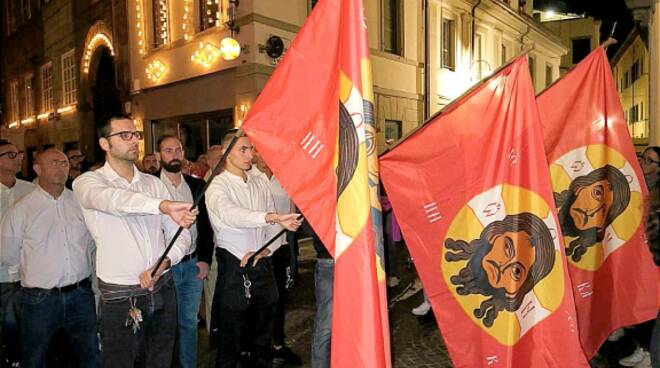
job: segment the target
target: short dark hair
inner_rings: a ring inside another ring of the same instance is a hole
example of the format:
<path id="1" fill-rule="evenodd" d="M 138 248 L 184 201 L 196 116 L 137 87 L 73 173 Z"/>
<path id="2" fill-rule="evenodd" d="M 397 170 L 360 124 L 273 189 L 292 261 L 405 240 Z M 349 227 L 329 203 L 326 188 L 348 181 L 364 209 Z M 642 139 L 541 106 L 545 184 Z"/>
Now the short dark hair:
<path id="1" fill-rule="evenodd" d="M 167 134 L 162 136 L 158 139 L 156 144 L 159 152 L 160 152 L 162 142 L 163 142 L 168 139 L 175 139 L 180 142 L 179 138 L 173 135 Z"/>
<path id="2" fill-rule="evenodd" d="M 111 134 L 111 121 L 116 120 L 126 119 L 132 121 L 133 119 L 130 115 L 122 113 L 116 113 L 114 114 L 110 114 L 102 119 L 97 131 L 99 138 L 104 138 Z"/>

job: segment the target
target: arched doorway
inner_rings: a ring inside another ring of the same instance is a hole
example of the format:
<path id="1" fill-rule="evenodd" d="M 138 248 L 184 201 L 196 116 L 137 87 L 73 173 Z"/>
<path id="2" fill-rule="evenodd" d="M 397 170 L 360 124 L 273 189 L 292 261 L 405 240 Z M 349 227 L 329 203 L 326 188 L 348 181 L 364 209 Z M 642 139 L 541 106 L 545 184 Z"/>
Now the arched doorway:
<path id="1" fill-rule="evenodd" d="M 95 80 L 90 80 L 92 101 L 92 110 L 94 117 L 94 142 L 97 142 L 99 137 L 97 131 L 100 124 L 111 115 L 123 112 L 120 96 L 120 92 L 117 86 L 114 58 L 107 47 L 99 47 L 96 52 L 98 55 L 98 65 L 95 71 Z M 103 152 L 98 144 L 94 144 L 94 155 L 97 160 L 103 157 Z"/>

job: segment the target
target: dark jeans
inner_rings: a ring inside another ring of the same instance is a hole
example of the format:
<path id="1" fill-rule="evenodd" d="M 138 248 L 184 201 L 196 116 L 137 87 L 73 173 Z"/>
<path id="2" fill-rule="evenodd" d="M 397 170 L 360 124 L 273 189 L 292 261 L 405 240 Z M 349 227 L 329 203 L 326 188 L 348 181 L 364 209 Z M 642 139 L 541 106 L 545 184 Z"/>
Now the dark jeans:
<path id="1" fill-rule="evenodd" d="M 284 345 L 285 341 L 285 335 L 284 326 L 285 328 L 286 301 L 288 293 L 286 288 L 287 280 L 287 268 L 290 267 L 290 250 L 287 245 L 282 245 L 272 256 L 273 270 L 279 296 L 277 303 L 274 323 L 273 342 L 274 345 Z"/>
<path id="2" fill-rule="evenodd" d="M 19 328 L 20 312 L 21 287 L 18 281 L 13 283 L 0 283 L 0 317 L 2 344 L 2 351 L 4 360 L 10 362 L 19 362 L 21 353 L 20 346 L 20 332 Z"/>
<path id="3" fill-rule="evenodd" d="M 655 321 L 651 341 L 650 351 L 652 366 L 654 368 L 660 368 L 660 312 Z"/>
<path id="4" fill-rule="evenodd" d="M 176 300 L 171 271 L 162 276 L 152 292 L 141 288 L 137 285 L 130 286 L 109 284 L 99 280 L 99 288 L 102 294 L 99 312 L 99 322 L 102 346 L 101 359 L 102 367 L 110 368 L 153 367 L 170 367 L 172 362 L 177 320 Z M 126 321 L 131 303 L 141 310 L 143 321 L 135 334 L 132 328 L 126 326 Z"/>
<path id="5" fill-rule="evenodd" d="M 330 362 L 331 332 L 332 310 L 333 288 L 334 263 L 333 259 L 317 259 L 314 276 L 316 307 L 316 311 L 313 329 L 311 355 L 311 364 L 313 368 L 330 368 Z"/>
<path id="6" fill-rule="evenodd" d="M 90 281 L 85 281 L 80 287 L 67 291 L 48 290 L 33 288 L 23 288 L 21 319 L 21 339 L 23 367 L 30 368 L 44 367 L 46 355 L 51 339 L 59 329 L 63 329 L 69 337 L 74 348 L 78 354 L 80 368 L 94 368 L 98 366 L 99 358 L 96 322 L 96 314 L 94 297 Z"/>
<path id="7" fill-rule="evenodd" d="M 240 261 L 230 253 L 219 247 L 217 252 L 218 268 L 218 277 L 213 301 L 212 328 L 218 348 L 216 367 L 237 367 L 240 361 L 242 368 L 253 367 L 272 367 L 272 348 L 273 325 L 278 294 L 270 258 L 262 258 L 254 268 L 250 264 L 244 268 L 240 268 Z M 243 276 L 243 272 L 247 272 L 251 285 L 249 302 L 246 297 Z M 241 357 L 241 352 L 248 352 L 251 357 L 247 360 Z"/>
<path id="8" fill-rule="evenodd" d="M 193 257 L 174 266 L 172 271 L 177 299 L 178 329 L 178 341 L 177 345 L 178 349 L 179 361 L 182 368 L 197 368 L 197 352 L 198 342 L 197 338 L 198 322 L 198 312 L 200 304 L 203 285 L 202 280 L 197 277 L 199 271 L 197 267 L 197 257 Z"/>

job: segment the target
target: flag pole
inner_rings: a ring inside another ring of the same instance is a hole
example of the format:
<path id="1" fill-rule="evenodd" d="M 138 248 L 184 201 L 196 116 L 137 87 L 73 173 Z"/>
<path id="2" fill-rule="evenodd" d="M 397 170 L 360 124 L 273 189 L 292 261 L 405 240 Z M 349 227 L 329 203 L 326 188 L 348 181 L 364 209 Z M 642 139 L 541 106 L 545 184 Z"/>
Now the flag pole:
<path id="1" fill-rule="evenodd" d="M 197 195 L 190 210 L 196 209 L 212 181 L 220 172 L 229 153 L 235 144 L 241 134 L 240 129 L 232 139 L 218 162 L 213 169 L 210 176 L 201 191 Z M 158 269 L 169 253 L 175 242 L 177 240 L 184 228 L 180 226 L 156 264 L 151 273 L 151 277 L 154 277 Z"/>
<path id="2" fill-rule="evenodd" d="M 246 264 L 247 265 L 261 252 L 264 250 L 282 235 L 287 231 L 287 229 L 283 229 L 274 236 L 267 242 L 250 256 L 247 261 Z M 301 220 L 305 218 L 301 215 L 299 215 L 296 219 L 297 220 Z"/>

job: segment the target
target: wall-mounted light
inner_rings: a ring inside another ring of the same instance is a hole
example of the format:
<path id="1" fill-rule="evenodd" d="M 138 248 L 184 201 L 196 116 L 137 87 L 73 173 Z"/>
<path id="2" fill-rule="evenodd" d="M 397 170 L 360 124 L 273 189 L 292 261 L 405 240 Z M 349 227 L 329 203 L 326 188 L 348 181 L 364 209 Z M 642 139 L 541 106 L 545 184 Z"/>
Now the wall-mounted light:
<path id="1" fill-rule="evenodd" d="M 200 42 L 199 47 L 191 57 L 191 60 L 196 63 L 200 64 L 208 69 L 222 53 L 219 48 L 209 43 Z"/>
<path id="2" fill-rule="evenodd" d="M 157 59 L 149 63 L 146 68 L 146 73 L 149 80 L 156 82 L 161 79 L 168 69 L 166 65 L 162 62 Z"/>
<path id="3" fill-rule="evenodd" d="M 239 3 L 239 0 L 229 0 L 228 17 L 228 21 L 225 23 L 230 31 L 230 36 L 225 38 L 221 40 L 220 45 L 220 49 L 222 57 L 227 61 L 236 59 L 240 55 L 241 47 L 237 40 L 234 37 L 240 30 L 235 24 L 236 9 Z"/>
<path id="4" fill-rule="evenodd" d="M 228 61 L 236 59 L 240 55 L 241 47 L 237 40 L 231 37 L 227 37 L 221 40 L 220 48 L 220 52 L 223 58 Z"/>
<path id="5" fill-rule="evenodd" d="M 239 128 L 242 124 L 246 117 L 250 107 L 249 104 L 243 103 L 245 104 L 241 104 L 235 105 L 234 109 L 235 123 L 235 128 Z"/>

